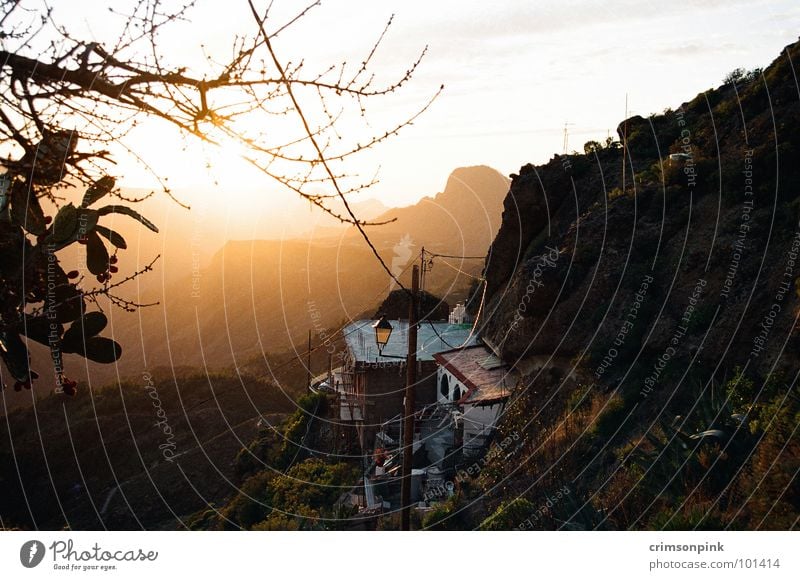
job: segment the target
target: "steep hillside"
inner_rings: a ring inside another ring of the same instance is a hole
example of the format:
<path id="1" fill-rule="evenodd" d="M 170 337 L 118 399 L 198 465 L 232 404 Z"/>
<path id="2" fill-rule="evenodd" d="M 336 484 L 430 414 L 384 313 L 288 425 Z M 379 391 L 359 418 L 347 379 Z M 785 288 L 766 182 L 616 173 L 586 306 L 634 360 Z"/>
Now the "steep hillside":
<path id="1" fill-rule="evenodd" d="M 686 339 L 690 346 L 698 346 L 707 329 L 700 360 L 741 364 L 753 348 L 753 332 L 768 312 L 783 279 L 793 282 L 800 273 L 790 252 L 796 250 L 800 170 L 796 164 L 800 150 L 798 91 L 787 56 L 782 56 L 761 75 L 705 93 L 672 111 L 646 119 L 635 117 L 620 125 L 619 134 L 627 127 L 628 160 L 626 192 L 621 192 L 622 149 L 604 149 L 589 155 L 557 156 L 543 167 L 525 166 L 514 180 L 505 203 L 502 225 L 487 262 L 488 304 L 493 313 L 485 334 L 512 359 L 543 353 L 575 356 L 613 338 L 628 313 L 627 306 L 648 274 L 654 277 L 647 301 L 656 303 L 651 320 L 639 315 L 637 326 L 659 321 L 647 336 L 646 349 L 657 353 L 666 347 L 698 280 L 706 281 L 697 309 L 707 312 L 703 332 Z M 770 333 L 769 348 L 750 363 L 768 369 L 792 327 L 795 294 L 792 287 Z M 670 162 L 671 153 L 688 153 L 688 158 Z M 518 309 L 526 292 L 530 297 L 530 307 Z M 516 316 L 514 332 L 505 332 Z"/>
<path id="2" fill-rule="evenodd" d="M 25 529 L 186 529 L 188 515 L 236 492 L 234 458 L 241 447 L 296 409 L 288 394 L 261 378 L 230 373 L 200 373 L 193 369 L 177 368 L 145 372 L 131 380 L 69 399 L 53 394 L 38 401 L 34 427 L 31 411 L 24 409 L 10 413 L 0 428 L 0 481 L 4 493 L 0 497 L 0 526 Z"/>
<path id="3" fill-rule="evenodd" d="M 792 62 L 800 62 L 800 46 L 789 46 L 766 70 L 733 74 L 726 83 L 658 116 L 629 118 L 617 130 L 626 143 L 626 184 L 622 184 L 623 149 L 587 143 L 586 154 L 556 156 L 544 166 L 526 166 L 514 177 L 505 203 L 501 227 L 486 262 L 487 310 L 482 335 L 527 375 L 508 411 L 500 431 L 525 435 L 519 459 L 494 465 L 497 471 L 481 480 L 484 515 L 499 510 L 488 526 L 520 526 L 542 500 L 567 485 L 570 497 L 532 527 L 793 527 L 800 509 L 800 498 L 790 481 L 800 464 L 796 427 L 800 418 L 795 382 L 799 370 L 797 330 L 800 232 L 800 92 Z M 500 490 L 513 489 L 523 503 L 500 505 Z M 774 483 L 759 487 L 761 476 Z M 760 520 L 772 506 L 769 522 Z M 719 432 L 691 437 L 714 428 Z"/>

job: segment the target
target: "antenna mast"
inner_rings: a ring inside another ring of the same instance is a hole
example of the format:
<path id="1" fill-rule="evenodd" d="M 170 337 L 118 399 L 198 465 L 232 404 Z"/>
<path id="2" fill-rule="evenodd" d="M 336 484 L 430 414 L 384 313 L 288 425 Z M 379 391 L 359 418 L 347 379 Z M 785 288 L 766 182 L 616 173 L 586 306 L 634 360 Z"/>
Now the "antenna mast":
<path id="1" fill-rule="evenodd" d="M 626 92 L 625 99 L 625 110 L 623 124 L 623 129 L 622 146 L 623 150 L 622 167 L 622 193 L 624 194 L 626 190 L 626 160 L 627 138 L 627 129 L 628 107 L 628 95 Z"/>
<path id="2" fill-rule="evenodd" d="M 569 140 L 568 127 L 574 124 L 565 121 L 564 125 L 563 134 L 563 154 L 566 155 L 568 154 L 568 144 Z"/>

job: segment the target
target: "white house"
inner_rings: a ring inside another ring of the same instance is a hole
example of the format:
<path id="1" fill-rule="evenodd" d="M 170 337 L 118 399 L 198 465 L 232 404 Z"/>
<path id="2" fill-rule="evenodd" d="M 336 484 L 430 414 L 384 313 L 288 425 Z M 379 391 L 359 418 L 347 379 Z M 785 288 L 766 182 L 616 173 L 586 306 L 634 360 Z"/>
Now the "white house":
<path id="1" fill-rule="evenodd" d="M 517 381 L 517 374 L 485 346 L 479 345 L 465 348 L 450 350 L 435 354 L 433 358 L 437 363 L 437 401 L 442 405 L 454 406 L 460 414 L 460 419 L 463 423 L 463 439 L 465 448 L 481 447 L 493 430 L 502 412 L 505 403 Z"/>
<path id="2" fill-rule="evenodd" d="M 456 305 L 450 313 L 448 322 L 451 324 L 465 324 L 469 322 L 469 317 L 466 310 L 466 306 L 462 303 L 457 303 Z"/>

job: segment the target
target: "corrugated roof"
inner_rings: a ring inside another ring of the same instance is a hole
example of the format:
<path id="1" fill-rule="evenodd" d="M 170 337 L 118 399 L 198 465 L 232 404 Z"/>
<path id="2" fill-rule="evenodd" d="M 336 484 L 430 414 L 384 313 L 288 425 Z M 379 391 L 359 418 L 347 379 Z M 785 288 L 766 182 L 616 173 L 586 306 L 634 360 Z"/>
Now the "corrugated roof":
<path id="1" fill-rule="evenodd" d="M 500 400 L 508 396 L 515 385 L 517 378 L 516 373 L 498 359 L 489 349 L 482 345 L 450 350 L 436 354 L 435 360 L 467 386 L 468 391 L 459 402 L 480 403 L 488 403 Z"/>
<path id="2" fill-rule="evenodd" d="M 478 361 L 479 366 L 486 370 L 490 370 L 502 367 L 506 365 L 500 358 L 493 354 L 489 354 L 487 357 Z"/>
<path id="3" fill-rule="evenodd" d="M 408 335 L 408 321 L 390 320 L 393 330 L 381 356 L 378 352 L 373 325 L 376 321 L 369 319 L 354 321 L 346 327 L 344 333 L 348 348 L 352 356 L 359 362 L 399 362 L 398 357 L 405 358 L 407 353 Z M 419 324 L 417 358 L 421 361 L 431 361 L 434 354 L 461 346 L 469 338 L 468 346 L 476 344 L 476 336 L 470 338 L 471 324 L 450 324 L 446 322 L 434 322 L 424 321 Z"/>

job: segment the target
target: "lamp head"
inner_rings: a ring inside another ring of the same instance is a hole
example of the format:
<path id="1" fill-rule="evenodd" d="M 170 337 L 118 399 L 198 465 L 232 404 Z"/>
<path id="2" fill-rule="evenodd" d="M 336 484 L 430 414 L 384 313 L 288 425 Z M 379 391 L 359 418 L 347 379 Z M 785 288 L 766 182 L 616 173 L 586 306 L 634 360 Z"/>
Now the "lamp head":
<path id="1" fill-rule="evenodd" d="M 383 315 L 372 325 L 375 332 L 375 338 L 379 351 L 381 353 L 383 349 L 387 344 L 393 330 L 391 323 L 387 320 L 385 315 Z"/>

